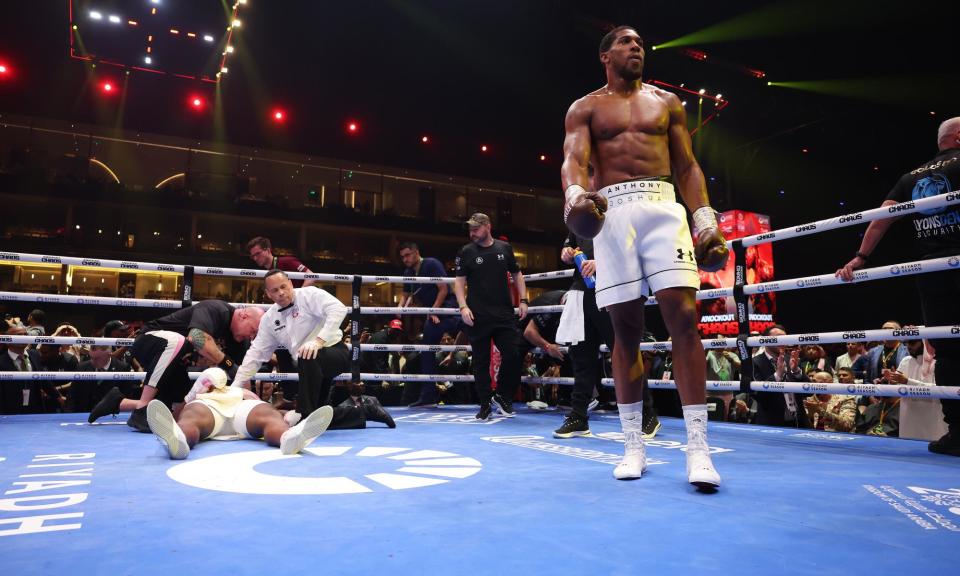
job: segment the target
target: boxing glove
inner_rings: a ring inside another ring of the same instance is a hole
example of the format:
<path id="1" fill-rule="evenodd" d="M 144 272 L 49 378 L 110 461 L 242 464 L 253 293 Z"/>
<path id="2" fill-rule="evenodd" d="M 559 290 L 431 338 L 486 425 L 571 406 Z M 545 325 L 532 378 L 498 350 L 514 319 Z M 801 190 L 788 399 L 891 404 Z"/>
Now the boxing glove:
<path id="1" fill-rule="evenodd" d="M 715 272 L 725 268 L 728 260 L 729 254 L 725 239 L 723 235 L 718 228 L 708 228 L 699 232 L 694 252 L 698 267 L 707 272 Z"/>
<path id="2" fill-rule="evenodd" d="M 587 238 L 593 238 L 601 231 L 605 218 L 604 214 L 607 208 L 607 202 L 604 196 L 594 191 L 587 191 L 578 185 L 572 185 L 565 191 L 564 220 L 566 225 L 575 235 Z"/>

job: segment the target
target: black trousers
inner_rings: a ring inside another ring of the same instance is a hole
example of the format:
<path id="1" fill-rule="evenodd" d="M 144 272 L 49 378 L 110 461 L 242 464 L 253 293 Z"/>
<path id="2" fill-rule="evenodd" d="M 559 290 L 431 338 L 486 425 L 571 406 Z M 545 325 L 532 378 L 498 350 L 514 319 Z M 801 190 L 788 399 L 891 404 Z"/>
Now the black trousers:
<path id="1" fill-rule="evenodd" d="M 311 360 L 298 359 L 297 369 L 299 377 L 297 399 L 297 408 L 304 418 L 326 403 L 334 378 L 344 372 L 350 372 L 350 351 L 342 341 L 335 345 L 320 349 L 316 357 Z"/>
<path id="2" fill-rule="evenodd" d="M 594 387 L 600 387 L 603 359 L 599 352 L 599 346 L 605 343 L 612 352 L 614 344 L 614 330 L 608 313 L 597 309 L 594 290 L 585 290 L 583 294 L 584 340 L 570 347 L 569 352 L 573 367 L 574 383 L 571 398 L 572 413 L 583 418 L 587 418 L 587 409 L 592 397 Z"/>
<path id="3" fill-rule="evenodd" d="M 512 402 L 520 383 L 520 360 L 519 353 L 521 338 L 514 323 L 476 319 L 473 327 L 467 327 L 467 334 L 472 347 L 473 359 L 472 367 L 478 400 L 482 404 L 487 403 L 493 395 L 490 376 L 491 338 L 496 345 L 501 354 L 501 363 L 498 375 L 498 393 L 506 402 Z"/>
<path id="4" fill-rule="evenodd" d="M 960 320 L 960 270 L 951 270 L 917 276 L 917 282 L 925 325 L 930 326 L 957 325 Z M 935 379 L 938 385 L 955 386 L 960 382 L 960 338 L 930 340 L 936 351 Z M 960 435 L 960 400 L 948 400 L 940 399 L 945 420 L 952 435 Z"/>

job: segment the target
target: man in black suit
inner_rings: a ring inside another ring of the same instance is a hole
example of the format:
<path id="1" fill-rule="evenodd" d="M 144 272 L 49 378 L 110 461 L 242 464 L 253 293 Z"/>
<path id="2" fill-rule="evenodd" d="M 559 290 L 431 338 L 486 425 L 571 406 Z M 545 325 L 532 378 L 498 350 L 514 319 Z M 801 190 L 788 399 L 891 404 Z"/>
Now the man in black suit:
<path id="1" fill-rule="evenodd" d="M 0 414 L 28 414 L 45 412 L 47 402 L 52 402 L 51 411 L 55 411 L 56 401 L 59 395 L 53 382 L 25 379 L 0 382 Z M 0 354 L 0 372 L 32 372 L 41 370 L 42 363 L 39 353 L 35 350 L 26 350 L 25 344 L 8 344 Z M 27 334 L 27 330 L 19 321 L 3 320 L 0 325 L 5 336 L 22 336 Z M 44 391 L 49 400 L 44 400 Z"/>
<path id="2" fill-rule="evenodd" d="M 77 372 L 79 363 L 76 357 L 69 352 L 61 351 L 61 347 L 53 344 L 40 344 L 36 349 L 39 354 L 41 366 L 34 366 L 35 370 L 50 372 Z M 72 381 L 57 380 L 51 383 L 57 394 L 51 398 L 45 391 L 43 395 L 47 412 L 69 412 L 68 397 L 73 385 Z"/>
<path id="3" fill-rule="evenodd" d="M 139 382 L 132 380 L 114 380 L 105 375 L 104 380 L 86 380 L 74 382 L 71 388 L 71 404 L 73 412 L 89 412 L 114 386 L 118 387 L 125 398 L 134 399 L 139 398 L 140 392 Z M 107 372 L 114 373 L 131 371 L 131 366 L 125 361 L 114 356 L 110 346 L 92 346 L 90 353 L 90 360 L 80 363 L 78 371 L 85 372 Z"/>
<path id="4" fill-rule="evenodd" d="M 801 394 L 769 392 L 753 393 L 758 405 L 755 424 L 785 427 L 810 428 L 810 423 L 803 406 L 803 400 L 807 395 Z M 789 350 L 773 341 L 763 347 L 763 353 L 753 357 L 754 381 L 799 382 L 809 381 L 801 372 L 799 364 L 799 349 L 795 348 Z M 764 331 L 763 336 L 773 338 L 786 335 L 784 327 L 777 324 Z"/>

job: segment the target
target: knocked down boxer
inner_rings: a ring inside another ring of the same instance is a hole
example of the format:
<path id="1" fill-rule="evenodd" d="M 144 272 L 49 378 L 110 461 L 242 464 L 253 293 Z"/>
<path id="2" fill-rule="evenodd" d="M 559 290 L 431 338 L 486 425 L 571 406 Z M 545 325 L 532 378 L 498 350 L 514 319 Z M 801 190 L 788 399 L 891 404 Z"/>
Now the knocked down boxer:
<path id="1" fill-rule="evenodd" d="M 302 421 L 292 427 L 278 411 L 248 390 L 227 386 L 227 375 L 221 368 L 209 368 L 203 372 L 185 398 L 185 405 L 176 419 L 163 402 L 154 399 L 147 405 L 147 419 L 150 429 L 167 449 L 171 459 L 185 459 L 196 444 L 209 438 L 225 439 L 262 438 L 271 446 L 278 446 L 285 455 L 296 454 L 327 430 L 333 416 L 333 408 L 326 406 L 317 409 Z"/>

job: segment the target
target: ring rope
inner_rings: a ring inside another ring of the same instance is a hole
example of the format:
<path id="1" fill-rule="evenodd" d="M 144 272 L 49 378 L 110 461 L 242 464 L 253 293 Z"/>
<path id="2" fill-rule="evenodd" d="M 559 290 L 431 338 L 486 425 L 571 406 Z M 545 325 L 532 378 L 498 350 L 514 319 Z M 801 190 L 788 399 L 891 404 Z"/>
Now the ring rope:
<path id="1" fill-rule="evenodd" d="M 758 392 L 785 393 L 824 393 L 886 397 L 960 399 L 960 386 L 924 386 L 877 384 L 856 384 L 755 381 L 751 383 L 751 390 Z M 103 380 L 120 381 L 141 380 L 145 379 L 146 372 L 31 372 L 29 380 L 40 381 L 84 381 Z M 426 375 L 361 373 L 360 378 L 364 381 L 437 382 L 474 382 L 473 375 Z M 573 385 L 574 378 L 563 378 L 521 377 L 521 382 L 529 384 L 546 384 Z M 740 381 L 707 381 L 705 389 L 714 391 L 739 392 Z M 298 381 L 298 373 L 257 374 L 251 379 L 261 381 Z M 647 384 L 653 389 L 676 389 L 676 380 L 650 379 Z M 0 381 L 25 380 L 22 372 L 0 372 Z M 333 379 L 339 381 L 351 380 L 352 374 L 344 373 Z M 613 386 L 613 378 L 603 378 L 600 383 L 605 386 Z M 190 372 L 189 376 L 193 381 L 200 376 L 201 372 Z"/>

